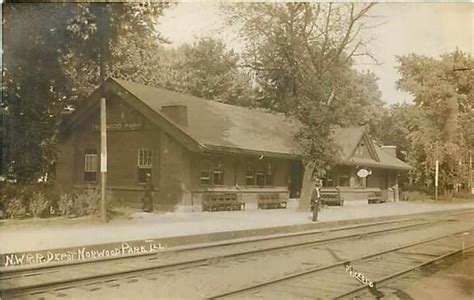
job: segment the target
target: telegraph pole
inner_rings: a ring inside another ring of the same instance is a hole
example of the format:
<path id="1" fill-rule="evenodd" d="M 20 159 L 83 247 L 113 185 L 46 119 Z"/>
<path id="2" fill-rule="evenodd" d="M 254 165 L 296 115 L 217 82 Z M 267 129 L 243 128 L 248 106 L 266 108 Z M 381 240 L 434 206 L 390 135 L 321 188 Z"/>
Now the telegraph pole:
<path id="1" fill-rule="evenodd" d="M 107 181 L 107 132 L 106 109 L 106 98 L 104 97 L 100 99 L 100 111 L 101 153 L 100 159 L 101 161 L 101 200 L 100 207 L 101 221 L 106 224 L 107 220 L 107 208 L 106 203 Z M 99 63 L 100 75 L 100 80 L 103 87 L 105 85 L 106 77 L 106 62 L 108 47 L 108 21 L 107 6 L 104 4 L 94 4 L 99 6 L 98 25 L 98 34 L 101 40 L 100 45 Z"/>
<path id="2" fill-rule="evenodd" d="M 101 221 L 105 223 L 107 222 L 107 217 L 106 196 L 107 174 L 107 136 L 106 113 L 106 99 L 101 97 L 100 102 L 100 117 L 101 139 L 101 157 L 100 155 L 101 167 L 100 169 L 101 173 Z"/>

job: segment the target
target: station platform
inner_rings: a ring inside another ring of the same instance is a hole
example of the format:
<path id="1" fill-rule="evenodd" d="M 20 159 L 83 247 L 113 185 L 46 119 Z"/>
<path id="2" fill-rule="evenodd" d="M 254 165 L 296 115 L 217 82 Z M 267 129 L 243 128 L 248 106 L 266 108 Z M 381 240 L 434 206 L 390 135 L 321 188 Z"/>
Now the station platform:
<path id="1" fill-rule="evenodd" d="M 297 201 L 290 201 L 286 209 L 236 211 L 230 212 L 201 212 L 147 213 L 137 212 L 122 218 L 113 219 L 107 223 L 100 223 L 98 219 L 85 217 L 73 219 L 64 218 L 29 220 L 12 220 L 2 221 L 0 228 L 0 255 L 5 265 L 5 254 L 25 254 L 25 260 L 30 252 L 30 262 L 35 262 L 33 254 L 42 253 L 43 260 L 53 253 L 72 253 L 85 256 L 84 251 L 78 254 L 77 250 L 94 249 L 100 256 L 100 249 L 108 249 L 110 255 L 113 249 L 128 253 L 155 251 L 186 245 L 190 245 L 276 234 L 281 234 L 323 228 L 382 221 L 411 215 L 441 211 L 474 209 L 474 202 L 454 203 L 410 202 L 400 202 L 354 206 L 332 207 L 323 207 L 320 212 L 318 222 L 311 222 L 311 212 L 302 212 L 297 210 Z M 66 254 L 62 258 L 69 259 Z"/>

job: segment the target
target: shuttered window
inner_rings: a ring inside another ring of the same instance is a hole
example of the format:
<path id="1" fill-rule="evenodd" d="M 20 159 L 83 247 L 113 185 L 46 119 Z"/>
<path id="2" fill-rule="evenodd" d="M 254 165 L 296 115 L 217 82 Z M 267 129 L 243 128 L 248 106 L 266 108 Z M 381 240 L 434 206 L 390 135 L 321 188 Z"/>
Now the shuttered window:
<path id="1" fill-rule="evenodd" d="M 86 149 L 84 159 L 84 182 L 89 183 L 93 183 L 97 181 L 98 158 L 98 157 L 96 149 Z"/>

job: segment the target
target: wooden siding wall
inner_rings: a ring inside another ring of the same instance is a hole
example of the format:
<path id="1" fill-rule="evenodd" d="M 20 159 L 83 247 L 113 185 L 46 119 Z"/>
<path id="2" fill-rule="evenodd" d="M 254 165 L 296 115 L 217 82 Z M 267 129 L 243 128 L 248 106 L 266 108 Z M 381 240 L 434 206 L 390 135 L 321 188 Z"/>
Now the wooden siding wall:
<path id="1" fill-rule="evenodd" d="M 366 186 L 365 188 L 358 186 L 357 170 L 355 166 L 338 166 L 332 169 L 332 173 L 334 177 L 335 186 L 341 191 L 341 195 L 346 202 L 344 203 L 351 204 L 347 201 L 359 202 L 357 201 L 367 201 L 368 197 L 374 192 L 383 191 L 383 194 L 387 201 L 397 201 L 398 197 L 397 176 L 397 172 L 393 170 L 375 169 L 371 169 L 373 173 L 366 178 Z M 340 186 L 339 177 L 342 176 L 350 176 L 350 186 Z M 389 191 L 390 188 L 393 191 Z"/>
<path id="2" fill-rule="evenodd" d="M 191 161 L 192 153 L 168 135 L 164 133 L 162 135 L 162 143 L 161 154 L 162 158 L 161 167 L 161 174 L 159 199 L 157 208 L 163 210 L 174 210 L 179 205 L 191 205 Z"/>
<path id="3" fill-rule="evenodd" d="M 258 156 L 252 156 L 232 154 L 206 154 L 192 153 L 192 170 L 191 174 L 192 190 L 194 191 L 203 190 L 216 187 L 212 185 L 201 185 L 200 178 L 201 161 L 207 157 L 218 157 L 222 158 L 222 163 L 224 171 L 224 186 L 229 186 L 234 187 L 237 183 L 241 188 L 246 188 L 246 177 L 245 179 L 247 164 L 250 161 L 258 161 Z M 288 187 L 288 181 L 290 166 L 290 160 L 284 159 L 268 158 L 264 158 L 263 161 L 272 164 L 273 182 L 272 187 Z"/>
<path id="4" fill-rule="evenodd" d="M 141 208 L 141 200 L 144 195 L 143 186 L 138 183 L 138 149 L 145 148 L 153 150 L 153 164 L 152 177 L 155 187 L 158 191 L 154 194 L 154 205 L 156 210 L 174 210 L 179 206 L 193 206 L 193 193 L 200 199 L 199 193 L 212 190 L 235 191 L 236 183 L 240 186 L 245 202 L 256 202 L 256 194 L 264 192 L 278 192 L 281 198 L 288 198 L 288 181 L 291 161 L 286 159 L 265 158 L 259 161 L 257 156 L 240 155 L 227 153 L 221 154 L 224 171 L 224 186 L 204 186 L 200 184 L 201 158 L 209 154 L 192 153 L 180 143 L 138 114 L 118 97 L 109 97 L 107 103 L 107 120 L 109 125 L 124 122 L 139 123 L 143 126 L 135 130 L 108 130 L 108 188 L 112 190 L 114 197 L 124 202 L 131 207 Z M 68 192 L 98 185 L 100 178 L 100 161 L 98 163 L 97 182 L 92 184 L 84 183 L 84 157 L 86 149 L 96 149 L 100 160 L 100 131 L 92 129 L 98 124 L 99 112 L 95 112 L 85 119 L 60 146 L 57 170 L 57 188 L 63 191 Z M 272 163 L 273 185 L 262 187 L 255 186 L 249 187 L 245 186 L 245 175 L 248 161 Z"/>
<path id="5" fill-rule="evenodd" d="M 137 166 L 138 156 L 138 149 L 145 148 L 152 150 L 152 179 L 156 189 L 160 188 L 160 170 L 161 158 L 160 154 L 161 130 L 138 115 L 129 107 L 123 104 L 119 97 L 107 98 L 107 120 L 108 124 L 124 122 L 137 122 L 143 125 L 140 129 L 127 131 L 109 130 L 107 134 L 108 160 L 108 188 L 113 191 L 115 197 L 134 207 L 141 207 L 141 197 L 143 197 L 143 186 L 138 183 L 138 170 Z M 81 189 L 87 186 L 97 186 L 100 182 L 100 132 L 93 129 L 94 125 L 98 125 L 99 112 L 95 112 L 85 119 L 79 127 L 75 128 L 72 134 L 61 144 L 56 177 L 61 178 L 57 183 L 57 188 L 69 193 L 74 188 Z M 84 157 L 86 149 L 96 149 L 98 154 L 97 179 L 96 184 L 88 184 L 84 182 Z M 128 120 L 122 120 L 124 110 Z"/>
<path id="6" fill-rule="evenodd" d="M 269 186 L 246 186 L 246 177 L 245 179 L 247 164 L 250 161 L 258 161 L 258 156 L 254 156 L 233 154 L 205 154 L 193 153 L 191 172 L 192 192 L 192 204 L 195 210 L 200 210 L 202 199 L 204 193 L 215 192 L 219 193 L 230 192 L 238 193 L 242 199 L 247 205 L 248 208 L 256 208 L 257 198 L 257 194 L 262 193 L 278 193 L 281 199 L 289 199 L 288 180 L 290 173 L 290 165 L 291 161 L 286 159 L 268 158 L 264 158 L 262 162 L 268 162 L 272 164 L 273 181 L 273 185 Z M 222 158 L 222 162 L 224 171 L 224 185 L 218 186 L 212 185 L 201 185 L 200 176 L 201 160 L 214 156 Z M 236 183 L 240 187 L 236 188 Z"/>

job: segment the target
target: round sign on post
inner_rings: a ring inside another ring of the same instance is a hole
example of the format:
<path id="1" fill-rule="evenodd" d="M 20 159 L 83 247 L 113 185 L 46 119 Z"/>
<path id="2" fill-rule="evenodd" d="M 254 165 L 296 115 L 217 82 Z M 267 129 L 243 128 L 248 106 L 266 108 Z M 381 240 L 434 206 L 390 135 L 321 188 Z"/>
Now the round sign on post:
<path id="1" fill-rule="evenodd" d="M 359 177 L 363 178 L 368 176 L 369 175 L 369 171 L 365 169 L 360 169 L 357 173 L 358 177 Z"/>

